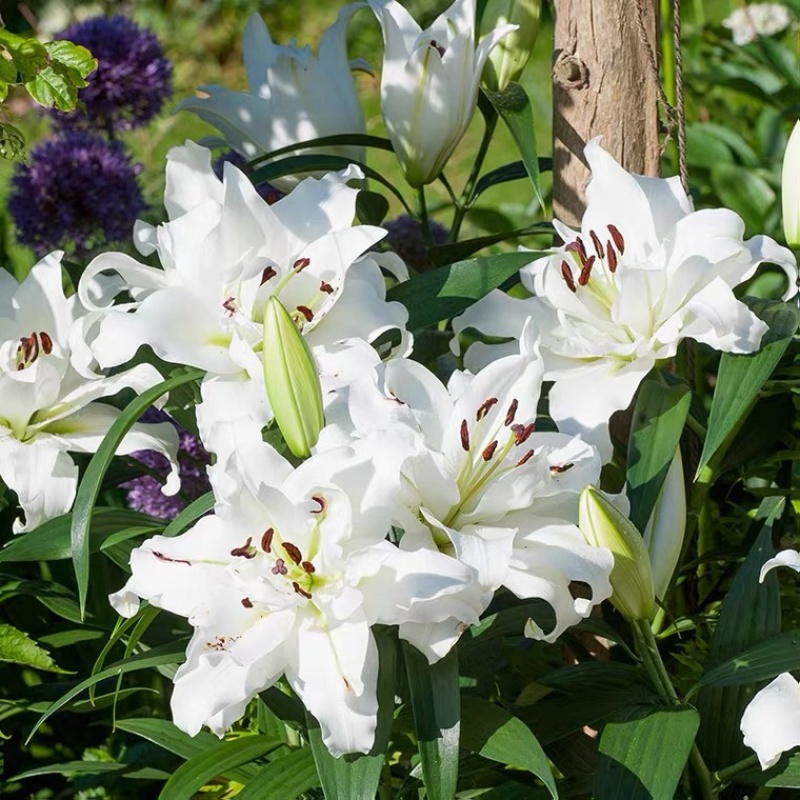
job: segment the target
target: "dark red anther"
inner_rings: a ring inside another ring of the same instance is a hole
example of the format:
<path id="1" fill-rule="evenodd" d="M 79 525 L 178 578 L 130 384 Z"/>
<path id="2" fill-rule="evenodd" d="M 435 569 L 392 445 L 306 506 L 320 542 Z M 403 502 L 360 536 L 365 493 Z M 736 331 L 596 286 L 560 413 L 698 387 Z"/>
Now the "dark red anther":
<path id="1" fill-rule="evenodd" d="M 590 277 L 592 268 L 596 260 L 596 256 L 591 256 L 586 262 L 579 276 L 578 282 L 582 287 L 588 284 Z"/>
<path id="2" fill-rule="evenodd" d="M 460 428 L 460 435 L 462 447 L 467 453 L 470 449 L 470 444 L 469 433 L 467 419 L 463 419 Z"/>
<path id="3" fill-rule="evenodd" d="M 596 253 L 598 258 L 602 260 L 604 257 L 604 251 L 603 246 L 598 236 L 594 230 L 590 230 L 590 235 Z"/>
<path id="4" fill-rule="evenodd" d="M 511 429 L 515 436 L 515 446 L 518 446 L 524 443 L 528 439 L 535 429 L 535 423 L 530 423 L 527 425 L 518 424 L 512 426 Z"/>
<path id="5" fill-rule="evenodd" d="M 270 280 L 277 275 L 277 272 L 271 265 L 263 270 L 261 278 L 260 285 L 262 285 Z"/>
<path id="6" fill-rule="evenodd" d="M 331 284 L 330 284 L 325 281 L 321 281 L 320 286 L 320 291 L 331 295 L 334 291 L 334 289 Z"/>
<path id="7" fill-rule="evenodd" d="M 609 270 L 613 275 L 616 271 L 618 264 L 617 254 L 613 248 L 611 242 L 607 242 L 607 256 L 608 266 Z"/>
<path id="8" fill-rule="evenodd" d="M 518 407 L 518 400 L 513 398 L 508 410 L 505 419 L 504 424 L 509 427 L 514 421 L 515 417 Z"/>
<path id="9" fill-rule="evenodd" d="M 39 352 L 39 341 L 35 332 L 28 336 L 20 338 L 20 344 L 17 349 L 17 353 L 21 354 L 25 363 L 32 363 L 38 358 Z"/>
<path id="10" fill-rule="evenodd" d="M 306 306 L 302 305 L 297 305 L 297 311 L 301 313 L 305 319 L 309 322 L 313 321 L 314 315 L 311 309 Z"/>
<path id="11" fill-rule="evenodd" d="M 266 553 L 270 553 L 271 551 L 274 534 L 274 528 L 268 528 L 262 536 L 261 541 L 261 549 Z"/>
<path id="12" fill-rule="evenodd" d="M 23 370 L 25 368 L 25 364 L 24 363 L 21 363 L 17 364 L 16 370 L 19 371 Z"/>
<path id="13" fill-rule="evenodd" d="M 311 499 L 318 504 L 319 508 L 310 512 L 313 514 L 320 514 L 325 510 L 326 506 L 326 501 L 324 497 L 320 495 L 314 495 Z"/>
<path id="14" fill-rule="evenodd" d="M 429 41 L 429 46 L 435 48 L 441 57 L 444 57 L 446 50 L 447 49 L 434 39 Z"/>
<path id="15" fill-rule="evenodd" d="M 488 462 L 494 455 L 498 445 L 498 440 L 493 440 L 482 452 L 482 457 L 484 461 Z"/>
<path id="16" fill-rule="evenodd" d="M 275 564 L 271 570 L 272 574 L 279 575 L 286 575 L 288 571 L 285 565 L 285 561 L 279 557 L 275 563 Z"/>
<path id="17" fill-rule="evenodd" d="M 570 291 L 574 293 L 577 291 L 576 285 L 570 268 L 567 262 L 564 259 L 561 264 L 561 274 Z"/>
<path id="18" fill-rule="evenodd" d="M 42 331 L 39 334 L 41 345 L 45 355 L 49 355 L 53 349 L 53 342 L 51 337 L 47 333 Z"/>
<path id="19" fill-rule="evenodd" d="M 224 309 L 231 315 L 235 314 L 236 310 L 235 303 L 235 299 L 232 297 L 228 297 L 222 304 Z"/>
<path id="20" fill-rule="evenodd" d="M 249 536 L 244 546 L 235 548 L 230 551 L 230 554 L 235 557 L 243 557 L 250 560 L 256 556 L 256 552 L 255 548 L 251 546 L 252 541 L 252 537 Z"/>
<path id="21" fill-rule="evenodd" d="M 179 563 L 188 565 L 192 566 L 190 560 L 172 558 L 164 555 L 160 552 L 156 551 L 152 551 L 154 556 L 158 559 L 162 561 L 173 563 Z"/>
<path id="22" fill-rule="evenodd" d="M 610 223 L 607 227 L 616 248 L 621 256 L 624 254 L 625 246 L 625 242 L 623 237 L 618 228 Z"/>
<path id="23" fill-rule="evenodd" d="M 554 465 L 549 468 L 552 473 L 560 474 L 565 472 L 573 467 L 575 465 L 572 463 L 568 463 L 561 465 Z"/>
<path id="24" fill-rule="evenodd" d="M 312 595 L 300 587 L 298 582 L 292 582 L 292 586 L 295 592 L 306 599 L 311 599 Z"/>
<path id="25" fill-rule="evenodd" d="M 577 237 L 574 241 L 567 244 L 564 249 L 569 252 L 577 252 L 579 259 L 583 264 L 587 257 L 585 246 L 581 238 Z"/>
<path id="26" fill-rule="evenodd" d="M 313 564 L 309 561 L 303 561 L 300 565 L 304 572 L 311 574 L 315 573 L 315 568 Z"/>
<path id="27" fill-rule="evenodd" d="M 241 599 L 241 605 L 245 608 L 249 609 L 253 608 L 253 604 L 251 600 L 246 597 Z"/>
<path id="28" fill-rule="evenodd" d="M 517 462 L 516 466 L 521 466 L 528 462 L 534 455 L 535 450 L 531 449 Z"/>
<path id="29" fill-rule="evenodd" d="M 498 399 L 494 397 L 490 397 L 485 401 L 479 407 L 476 414 L 476 421 L 479 421 L 484 418 L 489 411 L 498 401 Z"/>
<path id="30" fill-rule="evenodd" d="M 282 545 L 283 548 L 289 557 L 295 564 L 299 564 L 302 559 L 302 555 L 300 549 L 295 545 L 289 542 L 283 542 Z"/>
<path id="31" fill-rule="evenodd" d="M 298 273 L 307 267 L 310 263 L 310 258 L 305 257 L 298 259 L 294 262 L 293 267 Z"/>

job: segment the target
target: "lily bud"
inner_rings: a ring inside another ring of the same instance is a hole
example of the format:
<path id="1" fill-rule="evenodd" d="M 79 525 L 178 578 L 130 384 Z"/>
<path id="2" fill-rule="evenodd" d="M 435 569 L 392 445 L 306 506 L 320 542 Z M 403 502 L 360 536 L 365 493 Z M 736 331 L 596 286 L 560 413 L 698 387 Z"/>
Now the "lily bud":
<path id="1" fill-rule="evenodd" d="M 651 516 L 644 533 L 644 540 L 650 555 L 650 561 L 656 597 L 663 600 L 681 553 L 686 525 L 686 502 L 682 458 L 678 450 L 669 468 Z"/>
<path id="2" fill-rule="evenodd" d="M 542 0 L 489 0 L 481 18 L 480 32 L 483 37 L 498 27 L 510 25 L 518 26 L 516 30 L 505 36 L 490 53 L 482 74 L 482 82 L 489 90 L 501 92 L 512 82 L 518 80 L 531 54 L 538 35 Z"/>
<path id="3" fill-rule="evenodd" d="M 795 126 L 787 144 L 784 156 L 782 174 L 782 206 L 784 231 L 787 244 L 791 247 L 800 247 L 800 120 Z"/>
<path id="4" fill-rule="evenodd" d="M 297 457 L 309 457 L 311 448 L 317 441 L 324 422 L 322 395 L 316 364 L 307 344 L 288 312 L 277 297 L 271 296 L 266 302 L 264 313 L 262 359 L 267 395 L 279 428 L 291 452 Z"/>
<path id="5" fill-rule="evenodd" d="M 655 609 L 653 579 L 648 551 L 642 537 L 632 522 L 623 515 L 602 492 L 590 485 L 581 492 L 579 503 L 579 528 L 588 542 L 594 546 L 608 548 L 614 557 L 614 566 L 611 572 L 610 581 L 614 592 L 610 600 L 628 620 L 650 619 Z"/>

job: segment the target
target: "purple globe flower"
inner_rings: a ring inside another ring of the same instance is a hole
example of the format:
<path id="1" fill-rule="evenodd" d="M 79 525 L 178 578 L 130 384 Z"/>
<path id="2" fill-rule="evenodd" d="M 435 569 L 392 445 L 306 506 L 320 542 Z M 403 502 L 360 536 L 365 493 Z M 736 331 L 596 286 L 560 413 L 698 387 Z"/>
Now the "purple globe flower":
<path id="1" fill-rule="evenodd" d="M 383 242 L 389 245 L 394 252 L 398 254 L 408 266 L 418 271 L 424 271 L 435 266 L 428 255 L 424 242 L 420 222 L 407 215 L 402 215 L 393 220 L 385 221 L 381 224 L 388 232 Z M 449 235 L 449 229 L 434 220 L 429 220 L 429 227 L 433 244 L 438 245 L 447 243 Z"/>
<path id="2" fill-rule="evenodd" d="M 242 155 L 235 151 L 231 150 L 217 157 L 213 166 L 214 171 L 218 178 L 222 179 L 223 176 L 224 164 L 228 162 L 241 169 L 247 164 L 247 161 Z M 281 192 L 270 184 L 265 182 L 256 186 L 257 193 L 270 205 L 281 199 L 285 194 Z"/>
<path id="3" fill-rule="evenodd" d="M 79 91 L 79 97 L 86 109 L 68 113 L 52 112 L 61 125 L 70 127 L 101 128 L 109 132 L 136 128 L 149 122 L 161 109 L 172 93 L 171 79 L 172 69 L 155 34 L 121 15 L 110 17 L 94 17 L 66 28 L 55 38 L 68 40 L 87 48 L 98 61 L 98 68 L 88 77 L 89 85 Z"/>
<path id="4" fill-rule="evenodd" d="M 179 448 L 178 459 L 181 484 L 180 492 L 173 496 L 165 496 L 161 491 L 162 483 L 150 474 L 136 478 L 119 485 L 127 491 L 127 501 L 130 508 L 161 519 L 172 519 L 192 501 L 209 491 L 211 487 L 206 474 L 206 468 L 210 461 L 209 455 L 197 438 L 182 428 L 165 413 L 151 407 L 141 418 L 141 422 L 157 422 L 170 421 L 175 425 L 179 436 Z M 131 456 L 152 471 L 166 477 L 169 467 L 167 459 L 158 452 L 150 450 L 135 451 Z"/>
<path id="5" fill-rule="evenodd" d="M 12 190 L 8 200 L 8 209 L 16 225 L 18 239 L 35 250 L 40 256 L 54 249 L 62 249 L 82 257 L 102 246 L 129 240 L 135 220 L 145 206 L 136 178 L 142 166 L 132 164 L 122 145 L 85 132 L 73 131 L 45 140 L 30 152 L 30 164 L 17 164 L 12 181 Z"/>

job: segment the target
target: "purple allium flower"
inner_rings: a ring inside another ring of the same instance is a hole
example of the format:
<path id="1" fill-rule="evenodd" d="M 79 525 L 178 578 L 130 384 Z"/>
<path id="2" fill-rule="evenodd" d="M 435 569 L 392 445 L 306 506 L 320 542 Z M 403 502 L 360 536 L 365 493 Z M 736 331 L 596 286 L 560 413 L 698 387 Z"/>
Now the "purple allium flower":
<path id="1" fill-rule="evenodd" d="M 83 256 L 99 247 L 129 240 L 137 215 L 146 207 L 136 178 L 142 166 L 132 164 L 122 145 L 85 132 L 73 131 L 46 139 L 30 152 L 30 164 L 17 164 L 12 181 L 13 186 L 8 201 L 8 209 L 15 223 L 19 240 L 33 248 L 40 256 L 57 248 Z"/>
<path id="2" fill-rule="evenodd" d="M 402 259 L 408 266 L 418 271 L 430 270 L 434 265 L 427 253 L 423 239 L 421 226 L 418 221 L 407 215 L 402 215 L 393 220 L 385 221 L 381 224 L 388 232 L 383 241 L 391 247 Z M 447 242 L 449 234 L 448 228 L 433 220 L 429 220 L 429 227 L 433 245 L 440 245 Z"/>
<path id="3" fill-rule="evenodd" d="M 247 164 L 247 160 L 240 154 L 235 151 L 231 150 L 217 157 L 213 166 L 214 171 L 218 178 L 222 179 L 224 166 L 226 162 L 232 163 L 236 167 L 241 169 Z M 286 195 L 268 183 L 264 182 L 255 187 L 258 193 L 270 206 Z"/>
<path id="4" fill-rule="evenodd" d="M 179 436 L 179 446 L 178 459 L 181 484 L 180 492 L 173 496 L 165 496 L 161 491 L 162 484 L 152 475 L 144 475 L 123 483 L 120 487 L 127 490 L 127 501 L 130 508 L 163 519 L 172 519 L 192 501 L 209 491 L 211 487 L 206 474 L 206 467 L 210 462 L 209 456 L 199 439 L 182 428 L 165 413 L 152 407 L 139 418 L 143 422 L 159 422 L 168 421 L 174 424 Z M 149 450 L 135 451 L 131 456 L 149 469 L 166 477 L 170 466 L 165 456 L 155 451 Z"/>
<path id="5" fill-rule="evenodd" d="M 100 128 L 110 132 L 136 128 L 149 122 L 161 109 L 172 93 L 172 65 L 164 56 L 163 49 L 155 34 L 121 15 L 109 17 L 96 17 L 71 25 L 55 37 L 86 47 L 98 61 L 98 68 L 88 78 L 89 85 L 79 91 L 79 97 L 86 109 L 68 113 L 52 112 L 61 125 Z"/>

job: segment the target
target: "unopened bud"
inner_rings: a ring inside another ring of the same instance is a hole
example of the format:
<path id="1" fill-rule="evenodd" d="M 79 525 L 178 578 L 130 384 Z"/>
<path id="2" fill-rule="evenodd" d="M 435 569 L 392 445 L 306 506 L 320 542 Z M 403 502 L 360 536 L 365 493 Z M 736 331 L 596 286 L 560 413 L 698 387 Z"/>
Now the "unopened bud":
<path id="1" fill-rule="evenodd" d="M 800 247 L 800 120 L 795 125 L 786 147 L 783 163 L 782 176 L 782 207 L 784 231 L 787 244 L 791 247 Z"/>
<path id="2" fill-rule="evenodd" d="M 518 25 L 517 29 L 504 37 L 490 53 L 482 74 L 482 82 L 489 90 L 501 92 L 512 82 L 518 80 L 531 54 L 538 35 L 542 0 L 489 0 L 481 17 L 480 34 L 484 36 L 496 28 L 508 24 Z"/>
<path id="3" fill-rule="evenodd" d="M 614 558 L 614 565 L 610 577 L 613 593 L 610 601 L 628 620 L 650 619 L 655 609 L 653 579 L 648 551 L 641 535 L 631 521 L 601 492 L 593 486 L 587 486 L 581 493 L 579 503 L 579 527 L 589 544 L 610 550 Z"/>
<path id="4" fill-rule="evenodd" d="M 271 296 L 266 303 L 264 314 L 262 359 L 267 395 L 279 428 L 291 452 L 297 457 L 307 457 L 317 441 L 324 422 L 322 395 L 316 364 L 308 346 L 293 320 L 277 297 Z"/>
<path id="5" fill-rule="evenodd" d="M 663 600 L 681 553 L 686 525 L 686 500 L 682 459 L 679 449 L 669 468 L 651 516 L 644 533 L 644 540 L 650 555 L 650 560 L 656 597 Z"/>

